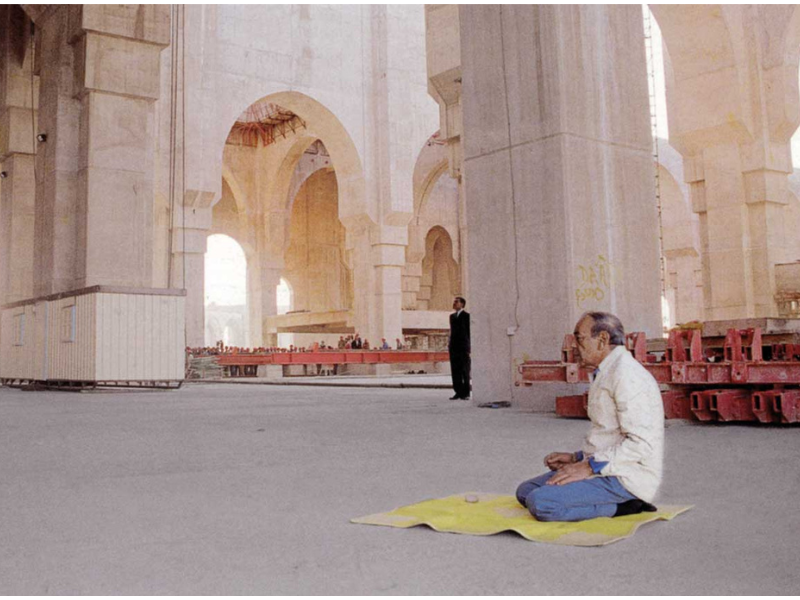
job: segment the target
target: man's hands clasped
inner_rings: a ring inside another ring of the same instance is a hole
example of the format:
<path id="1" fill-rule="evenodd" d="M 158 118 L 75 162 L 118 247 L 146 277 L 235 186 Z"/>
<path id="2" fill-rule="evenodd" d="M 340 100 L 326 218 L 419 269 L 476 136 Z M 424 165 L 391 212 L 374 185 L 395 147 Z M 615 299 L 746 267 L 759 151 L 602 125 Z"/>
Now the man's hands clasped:
<path id="1" fill-rule="evenodd" d="M 551 470 L 557 472 L 547 481 L 547 485 L 562 485 L 582 480 L 594 475 L 587 459 L 581 462 L 576 462 L 574 453 L 562 452 L 555 452 L 547 455 L 544 460 L 545 465 Z"/>
<path id="2" fill-rule="evenodd" d="M 566 465 L 571 464 L 576 462 L 574 454 L 569 452 L 554 452 L 547 455 L 544 460 L 544 464 L 551 470 L 555 471 Z"/>

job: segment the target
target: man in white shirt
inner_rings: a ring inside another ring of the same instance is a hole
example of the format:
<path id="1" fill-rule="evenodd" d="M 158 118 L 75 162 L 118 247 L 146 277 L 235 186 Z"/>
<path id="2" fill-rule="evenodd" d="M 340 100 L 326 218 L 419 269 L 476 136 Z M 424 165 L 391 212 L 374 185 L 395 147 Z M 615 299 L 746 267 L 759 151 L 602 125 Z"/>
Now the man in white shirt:
<path id="1" fill-rule="evenodd" d="M 551 452 L 544 461 L 550 472 L 522 483 L 517 490 L 517 499 L 540 521 L 578 521 L 602 516 L 610 517 L 656 510 L 650 503 L 654 498 L 662 476 L 664 425 L 663 405 L 658 384 L 642 365 L 635 360 L 624 346 L 625 339 L 624 328 L 617 317 L 608 313 L 592 312 L 583 315 L 575 328 L 576 349 L 583 366 L 596 369 L 589 392 L 588 411 L 591 427 L 580 452 Z"/>

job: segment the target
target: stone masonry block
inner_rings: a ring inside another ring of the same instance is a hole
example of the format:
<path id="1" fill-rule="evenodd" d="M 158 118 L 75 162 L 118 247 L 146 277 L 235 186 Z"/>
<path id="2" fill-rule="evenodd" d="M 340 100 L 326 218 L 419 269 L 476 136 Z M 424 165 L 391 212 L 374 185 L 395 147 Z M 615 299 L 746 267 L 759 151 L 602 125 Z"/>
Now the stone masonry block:
<path id="1" fill-rule="evenodd" d="M 404 276 L 402 279 L 402 290 L 405 292 L 418 292 L 420 285 L 420 280 L 416 277 L 412 277 Z"/>
<path id="2" fill-rule="evenodd" d="M 174 252 L 181 252 L 197 254 L 205 254 L 207 250 L 207 246 L 208 230 L 202 229 L 193 229 L 187 228 L 184 230 L 176 225 L 173 235 L 173 248 Z"/>
<path id="3" fill-rule="evenodd" d="M 417 263 L 406 263 L 405 268 L 404 275 L 411 277 L 420 277 L 422 274 L 422 266 L 421 261 Z"/>
<path id="4" fill-rule="evenodd" d="M 13 153 L 24 153 L 31 154 L 33 150 L 33 138 L 31 130 L 31 112 L 27 109 L 12 107 L 8 107 L 0 118 L 0 157 L 5 157 Z"/>
<path id="5" fill-rule="evenodd" d="M 376 266 L 395 266 L 402 267 L 405 263 L 405 246 L 400 246 L 381 244 L 372 247 L 373 264 Z"/>
<path id="6" fill-rule="evenodd" d="M 97 284 L 122 285 L 140 287 L 149 286 L 152 274 L 152 240 L 150 236 L 152 225 L 152 208 L 150 202 L 152 195 L 152 181 L 148 179 L 150 174 L 108 169 L 87 169 L 79 172 L 80 181 L 85 182 L 86 212 L 86 278 Z"/>
<path id="7" fill-rule="evenodd" d="M 155 127 L 152 103 L 145 100 L 124 97 L 112 94 L 91 93 L 84 96 L 80 131 L 81 145 L 84 150 L 79 161 L 79 168 L 95 167 L 135 171 L 144 173 L 152 170 L 152 143 Z"/>
<path id="8" fill-rule="evenodd" d="M 381 227 L 375 227 L 370 230 L 370 240 L 373 245 L 385 244 L 386 245 L 397 245 L 404 246 L 408 244 L 408 226 L 400 227 L 385 226 Z"/>
<path id="9" fill-rule="evenodd" d="M 85 4 L 80 6 L 80 21 L 75 23 L 87 31 L 94 31 L 117 36 L 134 39 L 164 46 L 168 45 L 170 40 L 170 5 L 126 4 Z"/>
<path id="10" fill-rule="evenodd" d="M 744 178 L 746 198 L 746 203 L 751 204 L 765 202 L 770 202 L 780 204 L 789 204 L 788 180 L 785 173 L 781 172 L 760 170 L 751 172 L 744 173 Z"/>
<path id="11" fill-rule="evenodd" d="M 101 91 L 154 100 L 158 99 L 160 91 L 160 59 L 161 47 L 150 44 L 145 44 L 134 40 L 107 36 L 94 33 L 88 33 L 75 42 L 75 86 L 78 94 L 90 90 Z"/>
<path id="12" fill-rule="evenodd" d="M 4 84 L 0 93 L 0 97 L 5 105 L 29 109 L 31 106 L 31 80 L 30 71 L 24 71 L 20 69 L 9 70 L 6 76 Z M 39 77 L 34 78 L 34 106 L 38 106 L 39 82 Z"/>

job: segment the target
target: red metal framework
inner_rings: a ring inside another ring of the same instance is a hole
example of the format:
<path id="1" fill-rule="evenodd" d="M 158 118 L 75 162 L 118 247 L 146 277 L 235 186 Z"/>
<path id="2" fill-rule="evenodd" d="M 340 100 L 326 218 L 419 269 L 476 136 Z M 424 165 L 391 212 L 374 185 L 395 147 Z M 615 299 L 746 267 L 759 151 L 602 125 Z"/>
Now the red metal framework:
<path id="1" fill-rule="evenodd" d="M 278 138 L 285 138 L 291 133 L 295 133 L 298 129 L 306 128 L 306 122 L 294 113 L 277 105 L 269 103 L 256 103 L 247 108 L 234 124 L 229 135 L 228 141 L 246 146 L 257 147 L 260 140 L 264 146 L 275 143 Z"/>
<path id="2" fill-rule="evenodd" d="M 783 342 L 764 346 L 761 328 L 728 329 L 722 348 L 704 348 L 700 330 L 671 331 L 663 353 L 648 353 L 645 333 L 638 332 L 626 335 L 626 347 L 666 390 L 662 394 L 666 418 L 679 418 L 703 421 L 751 421 L 789 423 L 800 422 L 800 345 Z M 516 385 L 532 385 L 537 382 L 590 383 L 589 373 L 576 362 L 574 335 L 567 334 L 562 347 L 562 361 L 526 361 L 519 366 L 520 379 Z M 585 416 L 585 410 L 578 400 L 582 396 L 567 396 L 556 399 L 556 411 L 559 415 L 573 417 Z"/>
<path id="3" fill-rule="evenodd" d="M 439 362 L 449 362 L 449 356 L 447 352 L 413 351 L 319 351 L 317 352 L 295 352 L 260 354 L 222 354 L 217 356 L 218 362 L 221 366 L 229 366 L 270 365 L 275 364 L 280 365 L 299 364 L 303 365 L 314 364 L 330 365 L 347 364 L 387 364 L 410 363 Z"/>

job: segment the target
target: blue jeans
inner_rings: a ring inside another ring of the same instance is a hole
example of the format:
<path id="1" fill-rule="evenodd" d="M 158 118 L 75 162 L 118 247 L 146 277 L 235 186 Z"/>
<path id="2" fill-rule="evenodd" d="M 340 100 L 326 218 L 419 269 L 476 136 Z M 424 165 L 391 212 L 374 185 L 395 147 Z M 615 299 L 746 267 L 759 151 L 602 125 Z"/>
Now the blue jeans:
<path id="1" fill-rule="evenodd" d="M 618 504 L 636 498 L 625 489 L 616 477 L 597 477 L 562 485 L 546 485 L 546 483 L 556 472 L 552 471 L 522 483 L 517 489 L 516 496 L 518 501 L 529 510 L 536 519 L 542 521 L 580 521 L 597 517 L 613 517 Z"/>

